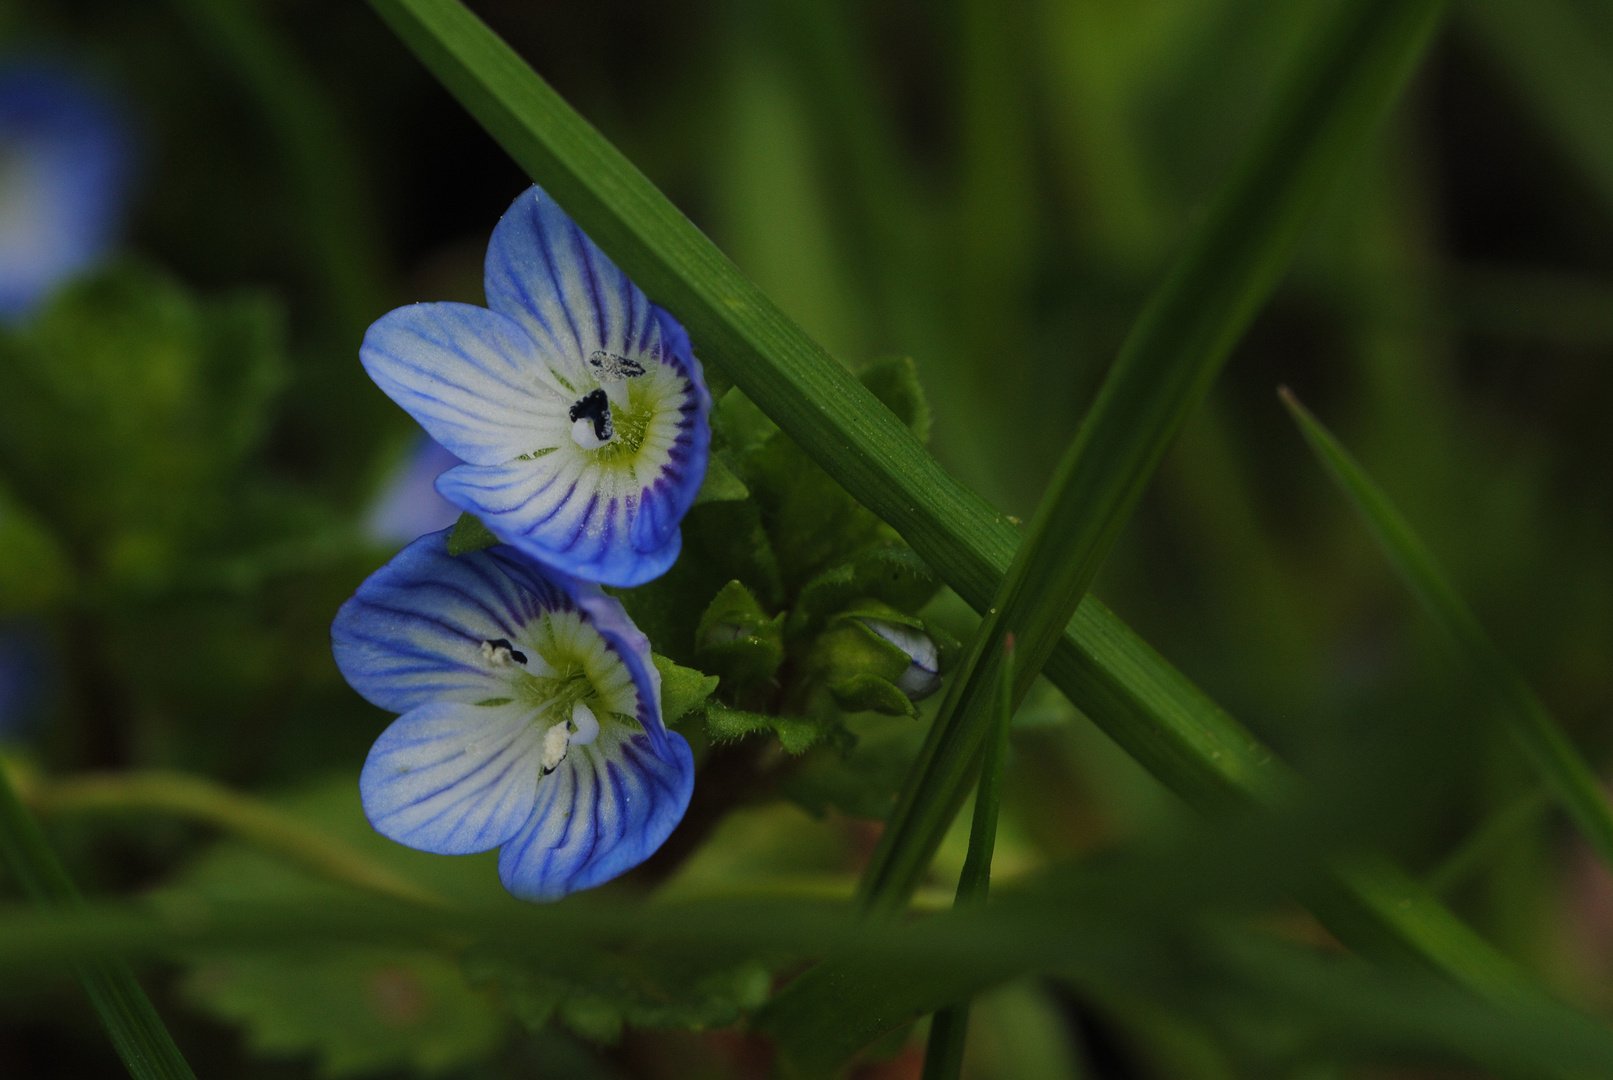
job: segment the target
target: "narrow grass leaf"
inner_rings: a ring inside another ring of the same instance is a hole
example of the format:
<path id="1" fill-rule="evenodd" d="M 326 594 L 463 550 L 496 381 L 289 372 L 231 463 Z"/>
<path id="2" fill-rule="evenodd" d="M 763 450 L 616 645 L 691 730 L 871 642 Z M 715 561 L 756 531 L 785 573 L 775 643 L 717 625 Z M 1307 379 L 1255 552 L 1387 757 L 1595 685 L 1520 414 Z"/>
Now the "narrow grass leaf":
<path id="1" fill-rule="evenodd" d="M 549 191 L 620 266 L 689 328 L 712 371 L 727 375 L 850 493 L 894 528 L 961 597 L 981 612 L 988 607 L 1021 538 L 1012 523 L 943 470 L 901 423 L 762 294 L 639 172 L 458 0 L 370 0 L 373 7 L 506 151 Z M 1066 696 L 1133 757 L 1188 803 L 1205 811 L 1271 803 L 1291 780 L 1271 751 L 1090 595 L 1047 660 L 1045 672 Z M 1337 894 L 1329 896 L 1329 927 L 1343 939 L 1418 957 L 1487 992 L 1520 985 L 1519 969 L 1436 903 L 1432 920 L 1413 882 L 1392 867 L 1341 876 Z"/>
<path id="2" fill-rule="evenodd" d="M 459 948 L 477 941 L 553 963 L 586 963 L 602 948 L 731 951 L 855 952 L 918 988 L 1010 971 L 1045 973 L 1068 981 L 1085 994 L 1147 993 L 1166 1001 L 1201 992 L 1199 1007 L 1246 1016 L 1270 1030 L 1321 1030 L 1375 1053 L 1457 1056 L 1516 1075 L 1613 1075 L 1613 1031 L 1550 1000 L 1491 1002 L 1414 967 L 1375 969 L 1354 958 L 1325 956 L 1250 930 L 1245 920 L 1216 924 L 1182 938 L 1175 950 L 1171 930 L 1085 909 L 1068 895 L 1053 893 L 1005 896 L 989 905 L 968 906 L 912 924 L 860 919 L 846 906 L 777 901 L 624 904 L 606 899 L 519 909 L 508 906 L 440 909 L 356 898 L 351 903 L 211 903 L 165 912 L 124 906 L 19 914 L 0 919 L 0 971 L 10 976 L 111 955 L 160 957 L 212 951 L 280 951 L 332 943 L 409 944 L 435 940 Z"/>
<path id="3" fill-rule="evenodd" d="M 1423 880 L 1430 892 L 1444 897 L 1468 881 L 1481 870 L 1492 864 L 1507 845 L 1541 822 L 1550 808 L 1550 796 L 1543 790 L 1534 790 L 1513 800 L 1494 812 L 1466 839 L 1423 876 Z"/>
<path id="4" fill-rule="evenodd" d="M 211 825 L 333 882 L 416 903 L 442 903 L 441 899 L 419 885 L 322 830 L 276 807 L 203 778 L 174 772 L 154 771 L 81 776 L 59 781 L 39 783 L 25 793 L 29 803 L 45 815 L 152 812 L 179 815 Z"/>
<path id="5" fill-rule="evenodd" d="M 993 725 L 987 742 L 977 794 L 968 847 L 957 890 L 955 906 L 984 903 L 988 895 L 1013 706 L 1013 635 L 1008 636 L 1004 644 L 1004 658 L 998 674 Z M 960 1076 L 967 1035 L 970 1007 L 969 1001 L 961 1001 L 934 1012 L 923 1068 L 923 1080 L 956 1080 Z"/>
<path id="6" fill-rule="evenodd" d="M 1384 493 L 1334 437 L 1285 389 L 1280 395 L 1314 452 L 1357 510 L 1405 583 L 1448 639 L 1459 659 L 1496 700 L 1509 729 L 1548 787 L 1604 861 L 1613 866 L 1613 810 L 1594 772 L 1540 698 L 1497 648 L 1426 545 Z"/>
<path id="7" fill-rule="evenodd" d="M 194 1075 L 127 965 L 114 960 L 84 959 L 75 966 L 75 972 L 128 1071 L 135 1080 L 194 1080 Z M 6 771 L 0 767 L 0 856 L 27 896 L 38 906 L 74 909 L 82 904 L 81 897 L 36 824 L 17 797 Z"/>
<path id="8" fill-rule="evenodd" d="M 864 896 L 875 908 L 899 905 L 914 891 L 964 796 L 990 712 L 988 702 L 1005 632 L 1019 636 L 1021 660 L 1016 701 L 1040 672 L 1168 447 L 1286 267 L 1306 223 L 1331 181 L 1361 152 L 1424 52 L 1443 5 L 1436 1 L 1357 0 L 1346 6 L 1279 90 L 1274 109 L 1218 192 L 1207 215 L 1133 327 L 1092 407 L 1061 463 L 952 687 L 864 878 Z"/>

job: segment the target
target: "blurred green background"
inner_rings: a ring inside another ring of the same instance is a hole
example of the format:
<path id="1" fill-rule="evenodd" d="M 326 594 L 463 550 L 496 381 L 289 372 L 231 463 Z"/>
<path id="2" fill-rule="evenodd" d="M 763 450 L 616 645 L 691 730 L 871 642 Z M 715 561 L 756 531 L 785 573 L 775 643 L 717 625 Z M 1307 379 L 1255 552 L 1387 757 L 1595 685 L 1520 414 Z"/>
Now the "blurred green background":
<path id="1" fill-rule="evenodd" d="M 1613 882 L 1554 815 L 1530 810 L 1534 778 L 1305 447 L 1275 395 L 1286 384 L 1353 448 L 1451 570 L 1482 620 L 1599 767 L 1613 755 L 1613 41 L 1613 9 L 1595 0 L 1469 0 L 1452 17 L 1390 125 L 1335 188 L 1293 268 L 1162 468 L 1095 590 L 1161 653 L 1282 753 L 1318 773 L 1374 777 L 1394 818 L 1374 825 L 1415 870 L 1429 868 L 1500 807 L 1525 807 L 1447 895 L 1461 913 L 1566 997 L 1598 1012 L 1613 1010 Z M 328 657 L 328 618 L 386 551 L 353 529 L 411 444 L 414 427 L 362 374 L 356 347 L 368 322 L 405 301 L 480 298 L 480 262 L 493 222 L 528 181 L 357 0 L 0 0 L 0 42 L 12 54 L 52 54 L 92 75 L 126 110 L 141 150 L 120 268 L 57 311 L 59 348 L 98 357 L 67 430 L 19 391 L 0 407 L 6 615 L 55 641 L 49 697 L 17 754 L 41 772 L 177 768 L 272 796 L 356 769 L 385 719 L 344 687 Z M 470 4 L 830 351 L 854 366 L 891 353 L 914 356 L 934 412 L 932 450 L 1003 512 L 1027 518 L 1139 307 L 1189 230 L 1287 63 L 1332 5 L 1271 0 L 755 0 L 613 0 L 591 4 L 495 0 Z M 450 968 L 355 965 L 351 985 L 204 966 L 151 983 L 199 1075 L 676 1076 L 760 1076 L 756 1048 L 740 1036 L 631 1032 L 606 1049 L 555 1028 L 525 1036 Z M 1032 696 L 1016 726 L 999 873 L 1111 849 L 1174 823 L 1180 806 L 1050 689 Z M 1086 1001 L 1047 985 L 1002 989 L 978 1007 L 966 1076 L 1027 1078 L 1267 1076 L 1192 1023 L 1136 1002 Z M 852 872 L 870 843 L 870 823 L 773 802 L 735 814 L 672 887 Z M 126 893 L 209 872 L 211 831 L 170 816 L 53 821 L 52 834 L 89 892 Z M 119 1076 L 74 985 L 0 986 L 0 1076 Z M 315 1009 L 374 1027 L 349 1047 L 285 1005 L 316 984 L 337 1003 Z M 124 312 L 102 341 L 71 343 L 74 302 Z M 914 1053 L 895 1047 L 865 1078 L 917 1076 Z M 973 617 L 944 594 L 932 610 L 966 634 Z M 162 379 L 201 389 L 158 404 Z M 10 347 L 4 364 L 50 359 Z"/>

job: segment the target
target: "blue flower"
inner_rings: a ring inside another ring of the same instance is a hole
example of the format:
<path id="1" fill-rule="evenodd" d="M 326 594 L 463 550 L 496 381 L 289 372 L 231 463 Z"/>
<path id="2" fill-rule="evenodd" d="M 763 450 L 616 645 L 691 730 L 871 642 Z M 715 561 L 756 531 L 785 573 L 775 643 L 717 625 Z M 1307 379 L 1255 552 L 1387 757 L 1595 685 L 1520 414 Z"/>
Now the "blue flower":
<path id="1" fill-rule="evenodd" d="M 401 714 L 382 734 L 370 752 L 359 782 L 364 810 L 377 831 L 407 846 L 444 855 L 500 849 L 499 872 L 506 889 L 523 899 L 546 900 L 600 884 L 639 864 L 659 847 L 683 816 L 693 788 L 693 761 L 687 742 L 661 723 L 659 676 L 648 643 L 617 602 L 592 585 L 530 562 L 506 546 L 450 557 L 446 529 L 417 539 L 367 580 L 339 611 L 332 628 L 335 659 L 346 680 L 370 702 Z"/>
<path id="2" fill-rule="evenodd" d="M 489 309 L 454 303 L 417 304 L 390 312 L 369 328 L 360 353 L 370 377 L 464 464 L 440 476 L 436 487 L 450 502 L 478 516 L 495 536 L 529 556 L 579 578 L 625 588 L 653 579 L 673 565 L 681 546 L 680 523 L 702 484 L 708 458 L 710 397 L 685 330 L 623 275 L 544 192 L 534 186 L 517 198 L 493 232 L 484 269 Z"/>
<path id="3" fill-rule="evenodd" d="M 30 621 L 7 620 L 0 623 L 0 740 L 23 738 L 33 730 L 45 709 L 54 666 L 50 640 L 45 628 Z"/>
<path id="4" fill-rule="evenodd" d="M 424 534 L 453 525 L 459 516 L 459 509 L 445 500 L 433 485 L 437 477 L 462 461 L 428 436 L 422 434 L 406 459 L 387 481 L 365 519 L 365 532 L 372 539 L 382 543 L 404 544 Z"/>
<path id="5" fill-rule="evenodd" d="M 111 244 L 121 213 L 129 162 L 129 147 L 124 128 L 104 102 L 76 80 L 51 67 L 32 63 L 15 63 L 0 71 L 0 318 L 22 316 L 59 283 L 96 261 Z"/>

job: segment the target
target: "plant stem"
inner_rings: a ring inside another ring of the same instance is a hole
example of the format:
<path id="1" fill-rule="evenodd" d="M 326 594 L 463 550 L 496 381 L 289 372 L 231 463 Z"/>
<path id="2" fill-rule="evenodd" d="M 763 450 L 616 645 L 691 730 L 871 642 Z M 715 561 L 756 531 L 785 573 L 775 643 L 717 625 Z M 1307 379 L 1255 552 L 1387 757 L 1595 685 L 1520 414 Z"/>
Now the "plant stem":
<path id="1" fill-rule="evenodd" d="M 968 848 L 959 880 L 954 908 L 985 903 L 988 893 L 1013 706 L 1014 635 L 1010 632 L 1004 639 L 1004 654 L 996 688 L 994 728 L 988 736 L 976 800 Z M 970 1003 L 966 1000 L 934 1012 L 922 1080 L 956 1080 L 960 1075 L 967 1034 Z"/>

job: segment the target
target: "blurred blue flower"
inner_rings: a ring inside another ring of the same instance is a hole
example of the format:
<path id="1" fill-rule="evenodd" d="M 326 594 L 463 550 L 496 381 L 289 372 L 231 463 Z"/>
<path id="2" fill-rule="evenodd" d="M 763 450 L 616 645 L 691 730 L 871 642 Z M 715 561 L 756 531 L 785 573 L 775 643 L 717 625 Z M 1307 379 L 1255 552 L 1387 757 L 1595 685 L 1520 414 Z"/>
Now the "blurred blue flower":
<path id="1" fill-rule="evenodd" d="M 652 303 L 583 233 L 544 192 L 534 186 L 517 198 L 494 230 L 485 262 L 485 290 L 491 309 L 452 303 L 417 304 L 390 312 L 369 329 L 360 354 L 370 376 L 441 444 L 467 463 L 440 476 L 436 487 L 450 502 L 477 515 L 500 540 L 575 577 L 617 586 L 633 586 L 657 577 L 673 565 L 681 546 L 680 523 L 702 484 L 708 458 L 710 397 L 686 332 L 667 312 Z"/>
<path id="2" fill-rule="evenodd" d="M 640 863 L 658 848 L 683 816 L 693 789 L 693 762 L 688 743 L 661 723 L 659 676 L 646 641 L 618 602 L 591 585 L 529 561 L 505 545 L 450 557 L 446 529 L 417 539 L 367 580 L 339 611 L 332 628 L 334 656 L 346 680 L 374 705 L 403 714 L 384 731 L 371 750 L 359 781 L 365 813 L 378 832 L 410 847 L 446 855 L 500 849 L 499 872 L 506 889 L 524 899 L 547 900 L 602 883 Z"/>
<path id="3" fill-rule="evenodd" d="M 128 135 L 109 104 L 82 83 L 57 68 L 35 62 L 16 62 L 0 69 L 0 318 L 22 316 L 58 284 L 97 260 L 112 243 L 123 207 L 130 154 Z"/>
<path id="4" fill-rule="evenodd" d="M 460 515 L 460 510 L 441 496 L 434 486 L 437 476 L 463 462 L 428 436 L 422 434 L 406 459 L 388 480 L 366 517 L 365 530 L 369 537 L 379 542 L 401 545 L 429 532 L 434 532 L 453 525 Z"/>
<path id="5" fill-rule="evenodd" d="M 44 628 L 30 621 L 8 621 L 0 624 L 0 740 L 21 738 L 29 734 L 43 712 L 54 666 L 49 637 Z"/>

